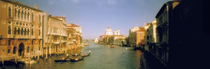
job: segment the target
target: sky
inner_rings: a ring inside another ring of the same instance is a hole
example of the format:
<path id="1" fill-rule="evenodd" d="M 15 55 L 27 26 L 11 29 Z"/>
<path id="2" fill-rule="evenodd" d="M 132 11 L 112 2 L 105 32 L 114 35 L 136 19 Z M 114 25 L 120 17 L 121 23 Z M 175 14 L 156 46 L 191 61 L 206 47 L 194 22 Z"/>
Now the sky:
<path id="1" fill-rule="evenodd" d="M 15 0 L 27 5 L 32 6 L 38 5 L 40 9 L 52 15 L 53 16 L 62 16 L 66 17 L 67 23 L 67 24 L 72 23 L 79 25 L 82 27 L 82 37 L 85 39 L 93 39 L 98 37 L 101 35 L 103 35 L 107 27 L 110 26 L 112 30 L 119 30 L 122 35 L 128 36 L 129 32 L 129 29 L 135 26 L 141 26 L 143 27 L 145 23 L 152 22 L 155 18 L 156 15 L 162 6 L 165 2 L 170 1 L 168 0 Z"/>

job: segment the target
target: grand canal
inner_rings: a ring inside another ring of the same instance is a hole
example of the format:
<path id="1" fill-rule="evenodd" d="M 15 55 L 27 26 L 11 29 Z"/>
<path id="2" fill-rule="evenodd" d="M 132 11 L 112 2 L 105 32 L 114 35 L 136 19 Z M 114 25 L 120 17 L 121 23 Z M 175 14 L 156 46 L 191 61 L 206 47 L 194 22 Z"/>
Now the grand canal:
<path id="1" fill-rule="evenodd" d="M 93 43 L 89 43 L 90 45 L 84 48 L 83 51 L 83 52 L 87 52 L 87 51 L 91 50 L 91 55 L 85 58 L 81 61 L 72 63 L 70 62 L 57 63 L 53 62 L 54 60 L 55 59 L 60 57 L 50 57 L 48 61 L 44 60 L 40 60 L 39 63 L 31 65 L 5 65 L 4 68 L 7 69 L 141 69 L 140 66 L 140 60 L 142 52 L 140 51 L 136 51 L 129 47 L 122 47 L 116 46 L 115 48 L 111 48 L 107 46 L 99 45 Z"/>

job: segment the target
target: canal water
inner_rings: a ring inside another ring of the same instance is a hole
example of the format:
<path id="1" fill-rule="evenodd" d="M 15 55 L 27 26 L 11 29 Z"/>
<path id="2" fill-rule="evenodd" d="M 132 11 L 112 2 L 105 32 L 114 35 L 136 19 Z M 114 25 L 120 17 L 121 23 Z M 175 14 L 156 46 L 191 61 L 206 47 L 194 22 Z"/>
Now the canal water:
<path id="1" fill-rule="evenodd" d="M 140 66 L 140 60 L 142 52 L 140 51 L 136 51 L 129 47 L 123 47 L 115 46 L 115 48 L 111 48 L 107 46 L 99 45 L 95 44 L 90 42 L 88 46 L 84 48 L 83 52 L 89 52 L 87 51 L 91 50 L 91 55 L 87 57 L 84 58 L 84 60 L 77 62 L 72 62 L 74 63 L 69 62 L 57 63 L 53 62 L 54 60 L 55 59 L 59 57 L 51 57 L 48 61 L 44 60 L 40 60 L 39 63 L 31 65 L 5 65 L 4 68 L 7 69 L 141 69 Z"/>

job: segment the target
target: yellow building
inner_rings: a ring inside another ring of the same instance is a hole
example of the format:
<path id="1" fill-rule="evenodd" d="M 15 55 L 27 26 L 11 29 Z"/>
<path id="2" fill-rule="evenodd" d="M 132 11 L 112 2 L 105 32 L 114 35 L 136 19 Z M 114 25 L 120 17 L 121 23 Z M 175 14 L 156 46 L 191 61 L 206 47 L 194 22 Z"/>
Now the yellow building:
<path id="1" fill-rule="evenodd" d="M 80 50 L 82 47 L 81 48 L 82 39 L 81 35 L 82 36 L 81 30 L 82 32 L 82 28 L 78 25 L 74 24 L 67 24 L 66 28 L 67 30 L 67 46 L 66 51 L 70 53 L 71 53 L 75 52 L 80 51 Z"/>
<path id="2" fill-rule="evenodd" d="M 66 39 L 67 35 L 66 30 L 67 32 L 66 28 L 66 24 L 65 17 L 51 16 L 49 16 L 49 18 L 47 26 L 47 33 L 48 31 L 47 36 L 45 42 L 46 48 L 45 52 L 46 56 L 48 54 L 52 55 L 50 54 L 62 54 L 66 52 L 65 50 L 66 46 Z"/>
<path id="3" fill-rule="evenodd" d="M 138 48 L 144 44 L 145 40 L 145 29 L 143 27 L 139 27 L 139 28 L 136 32 L 136 47 Z"/>
<path id="4" fill-rule="evenodd" d="M 1 8 L 0 15 L 0 53 L 1 59 L 9 60 L 10 59 L 24 57 L 31 57 L 38 56 L 42 55 L 42 32 L 42 23 L 43 25 L 46 21 L 48 14 L 38 9 L 38 7 L 34 8 L 26 5 L 24 5 L 18 2 L 9 0 L 0 0 L 0 10 Z"/>

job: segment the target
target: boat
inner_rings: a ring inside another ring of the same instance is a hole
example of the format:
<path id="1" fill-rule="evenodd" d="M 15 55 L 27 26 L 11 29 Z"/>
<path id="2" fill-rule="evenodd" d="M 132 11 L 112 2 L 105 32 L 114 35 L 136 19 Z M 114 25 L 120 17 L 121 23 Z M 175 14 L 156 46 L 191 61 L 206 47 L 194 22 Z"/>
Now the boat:
<path id="1" fill-rule="evenodd" d="M 84 57 L 80 56 L 76 57 L 71 57 L 70 60 L 71 62 L 75 62 L 83 60 Z"/>
<path id="2" fill-rule="evenodd" d="M 37 62 L 35 60 L 29 59 L 25 58 L 27 59 L 22 58 L 24 59 L 18 60 L 18 63 L 23 64 L 35 64 Z"/>
<path id="3" fill-rule="evenodd" d="M 90 49 L 89 52 L 87 54 L 83 54 L 82 57 L 86 57 L 90 55 L 91 53 Z"/>
<path id="4" fill-rule="evenodd" d="M 85 44 L 84 42 L 84 46 L 89 46 L 89 43 L 86 42 Z"/>
<path id="5" fill-rule="evenodd" d="M 56 62 L 67 62 L 71 60 L 70 58 L 65 57 L 65 58 L 53 60 Z"/>

